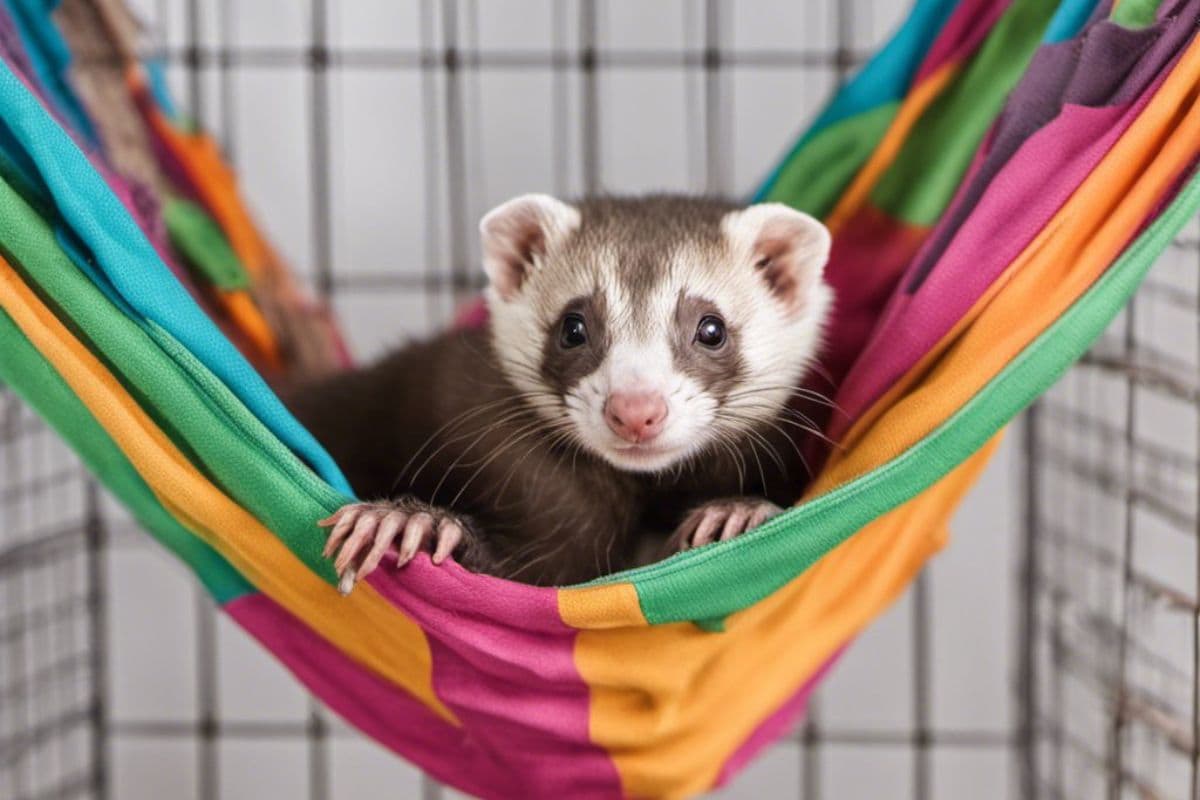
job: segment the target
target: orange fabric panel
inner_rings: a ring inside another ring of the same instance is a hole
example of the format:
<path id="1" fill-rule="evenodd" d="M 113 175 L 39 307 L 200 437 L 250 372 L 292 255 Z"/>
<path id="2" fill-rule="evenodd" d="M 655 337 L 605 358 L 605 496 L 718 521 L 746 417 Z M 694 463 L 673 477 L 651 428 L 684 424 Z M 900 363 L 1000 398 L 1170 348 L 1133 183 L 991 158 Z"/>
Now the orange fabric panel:
<path id="1" fill-rule="evenodd" d="M 222 307 L 235 322 L 239 330 L 264 358 L 269 366 L 279 368 L 281 364 L 279 345 L 275 336 L 265 318 L 254 303 L 250 295 L 245 290 L 236 290 L 230 291 L 216 290 L 216 295 Z"/>
<path id="2" fill-rule="evenodd" d="M 635 587 L 628 583 L 581 588 L 567 588 L 558 590 L 558 607 L 560 615 L 565 624 L 579 629 L 642 626 L 648 624 L 641 610 Z"/>
<path id="3" fill-rule="evenodd" d="M 957 73 L 962 65 L 952 62 L 944 65 L 934 71 L 905 97 L 887 131 L 868 160 L 861 168 L 844 192 L 825 222 L 830 231 L 835 235 L 867 201 L 874 187 L 899 154 L 910 131 L 930 104 L 934 101 Z"/>
<path id="4" fill-rule="evenodd" d="M 1200 139 L 1200 39 L 1193 42 L 1153 99 L 1092 173 L 1040 233 L 945 338 L 855 424 L 808 494 L 816 495 L 848 481 L 897 456 L 947 419 L 1086 291 L 1123 250 L 1193 160 L 1195 142 Z"/>
<path id="5" fill-rule="evenodd" d="M 999 437 L 918 497 L 873 522 L 774 595 L 727 619 L 724 633 L 708 633 L 689 623 L 583 630 L 578 634 L 575 655 L 577 669 L 592 688 L 591 740 L 609 751 L 627 792 L 634 796 L 663 796 L 671 790 L 690 795 L 710 788 L 727 758 L 821 666 L 903 592 L 929 557 L 946 543 L 948 517 L 981 472 L 998 442 Z M 628 600 L 613 591 L 602 614 Z M 582 601 L 601 602 L 597 595 Z M 626 584 L 603 588 L 621 590 Z M 563 616 L 572 624 L 572 611 Z"/>
<path id="6" fill-rule="evenodd" d="M 222 158 L 214 140 L 206 134 L 185 134 L 170 122 L 151 99 L 145 98 L 143 104 L 150 110 L 147 116 L 154 133 L 169 147 L 201 194 L 204 202 L 211 210 L 239 260 L 254 280 L 271 266 L 266 245 L 241 201 L 236 188 L 236 176 Z M 280 346 L 274 333 L 248 295 L 241 293 L 220 293 L 221 304 L 272 368 L 281 367 Z M 132 95 L 145 95 L 149 92 L 140 65 L 133 62 L 126 71 L 126 82 Z"/>

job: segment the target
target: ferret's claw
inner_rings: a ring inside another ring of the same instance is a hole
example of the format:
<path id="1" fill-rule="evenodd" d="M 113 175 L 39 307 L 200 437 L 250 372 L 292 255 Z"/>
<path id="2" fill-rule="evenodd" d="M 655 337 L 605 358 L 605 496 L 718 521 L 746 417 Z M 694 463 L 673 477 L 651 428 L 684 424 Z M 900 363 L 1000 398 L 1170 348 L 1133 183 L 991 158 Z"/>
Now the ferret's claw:
<path id="1" fill-rule="evenodd" d="M 446 558 L 450 556 L 463 540 L 464 532 L 462 524 L 451 517 L 444 517 L 440 523 L 436 535 L 436 543 L 432 557 L 433 563 L 440 565 Z"/>
<path id="2" fill-rule="evenodd" d="M 426 512 L 419 512 L 409 517 L 399 549 L 398 566 L 405 566 L 429 540 L 434 527 L 434 521 L 432 515 Z"/>
<path id="3" fill-rule="evenodd" d="M 339 592 L 342 596 L 346 596 L 350 594 L 355 585 L 357 578 L 356 570 L 352 567 L 343 572 L 337 587 Z"/>
<path id="4" fill-rule="evenodd" d="M 374 571 L 387 551 L 398 541 L 397 567 L 404 567 L 421 549 L 431 552 L 434 564 L 442 564 L 464 541 L 469 530 L 466 521 L 441 509 L 408 499 L 394 502 L 349 504 L 317 524 L 323 527 L 334 526 L 323 550 L 326 558 L 336 555 L 334 566 L 339 576 L 338 591 L 344 595 L 348 595 L 356 583 Z"/>
<path id="5" fill-rule="evenodd" d="M 701 518 L 699 524 L 691 538 L 690 547 L 696 547 L 703 546 L 713 541 L 714 536 L 719 532 L 725 520 L 725 510 L 715 505 L 704 509 L 701 513 Z"/>
<path id="6" fill-rule="evenodd" d="M 328 558 L 332 555 L 350 532 L 361 509 L 359 504 L 345 506 L 332 516 L 319 522 L 318 525 L 324 527 L 328 524 L 333 524 L 333 528 L 327 540 L 324 550 L 324 557 Z"/>
<path id="7" fill-rule="evenodd" d="M 703 546 L 716 541 L 726 541 L 756 527 L 781 511 L 779 507 L 761 498 L 738 497 L 713 501 L 693 509 L 675 530 L 668 543 L 669 549 L 673 551 Z"/>

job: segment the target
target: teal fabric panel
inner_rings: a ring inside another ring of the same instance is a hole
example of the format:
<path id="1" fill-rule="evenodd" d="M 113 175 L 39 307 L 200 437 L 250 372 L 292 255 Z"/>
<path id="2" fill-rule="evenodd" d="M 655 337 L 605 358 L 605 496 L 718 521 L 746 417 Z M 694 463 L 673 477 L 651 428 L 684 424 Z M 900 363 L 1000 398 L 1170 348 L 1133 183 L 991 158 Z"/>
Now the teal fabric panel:
<path id="1" fill-rule="evenodd" d="M 70 85 L 68 78 L 72 55 L 50 16 L 58 3 L 44 0 L 3 0 L 8 8 L 42 89 L 66 121 L 93 147 L 98 147 L 98 136 L 92 123 Z"/>
<path id="2" fill-rule="evenodd" d="M 159 325 L 177 339 L 229 387 L 255 416 L 338 491 L 348 495 L 351 489 L 333 460 L 282 404 L 259 375 L 196 304 L 171 273 L 119 199 L 76 144 L 7 65 L 0 62 L 0 119 L 14 140 L 32 160 L 53 197 L 61 218 L 74 230 L 113 286 L 142 317 Z"/>
<path id="3" fill-rule="evenodd" d="M 917 0 L 908 17 L 897 32 L 879 52 L 844 86 L 759 187 L 752 198 L 754 202 L 762 202 L 769 193 L 781 170 L 809 139 L 822 130 L 840 121 L 902 98 L 927 51 L 960 0 Z"/>

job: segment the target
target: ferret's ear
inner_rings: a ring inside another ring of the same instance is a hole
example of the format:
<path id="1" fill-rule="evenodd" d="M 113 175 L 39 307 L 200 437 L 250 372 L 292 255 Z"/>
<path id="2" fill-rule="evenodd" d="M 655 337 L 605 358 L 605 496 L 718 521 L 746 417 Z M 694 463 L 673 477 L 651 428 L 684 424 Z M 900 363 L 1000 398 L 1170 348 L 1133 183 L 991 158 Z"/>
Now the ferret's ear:
<path id="1" fill-rule="evenodd" d="M 549 248 L 579 226 L 580 215 L 577 209 L 546 194 L 526 194 L 503 203 L 486 214 L 480 224 L 484 268 L 492 285 L 501 297 L 507 300 L 512 298 Z"/>
<path id="2" fill-rule="evenodd" d="M 825 226 L 814 218 L 780 203 L 765 203 L 727 214 L 723 221 L 723 227 L 740 263 L 749 262 L 775 295 L 791 310 L 797 312 L 803 309 L 810 292 L 820 280 L 830 252 L 832 238 Z"/>

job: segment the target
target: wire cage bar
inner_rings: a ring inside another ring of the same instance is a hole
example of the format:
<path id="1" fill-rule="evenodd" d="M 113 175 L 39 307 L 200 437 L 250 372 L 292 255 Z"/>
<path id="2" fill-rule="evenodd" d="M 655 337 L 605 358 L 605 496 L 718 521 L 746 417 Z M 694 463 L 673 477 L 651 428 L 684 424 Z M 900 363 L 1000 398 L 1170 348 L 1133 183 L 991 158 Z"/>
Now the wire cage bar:
<path id="1" fill-rule="evenodd" d="M 1132 303 L 1091 352 L 1030 414 L 1026 459 L 1028 470 L 1023 661 L 1023 721 L 1032 742 L 1026 767 L 1031 797 L 1198 797 L 1197 716 L 1198 637 L 1197 460 L 1197 322 L 1198 227 L 1194 220 L 1160 261 Z"/>

